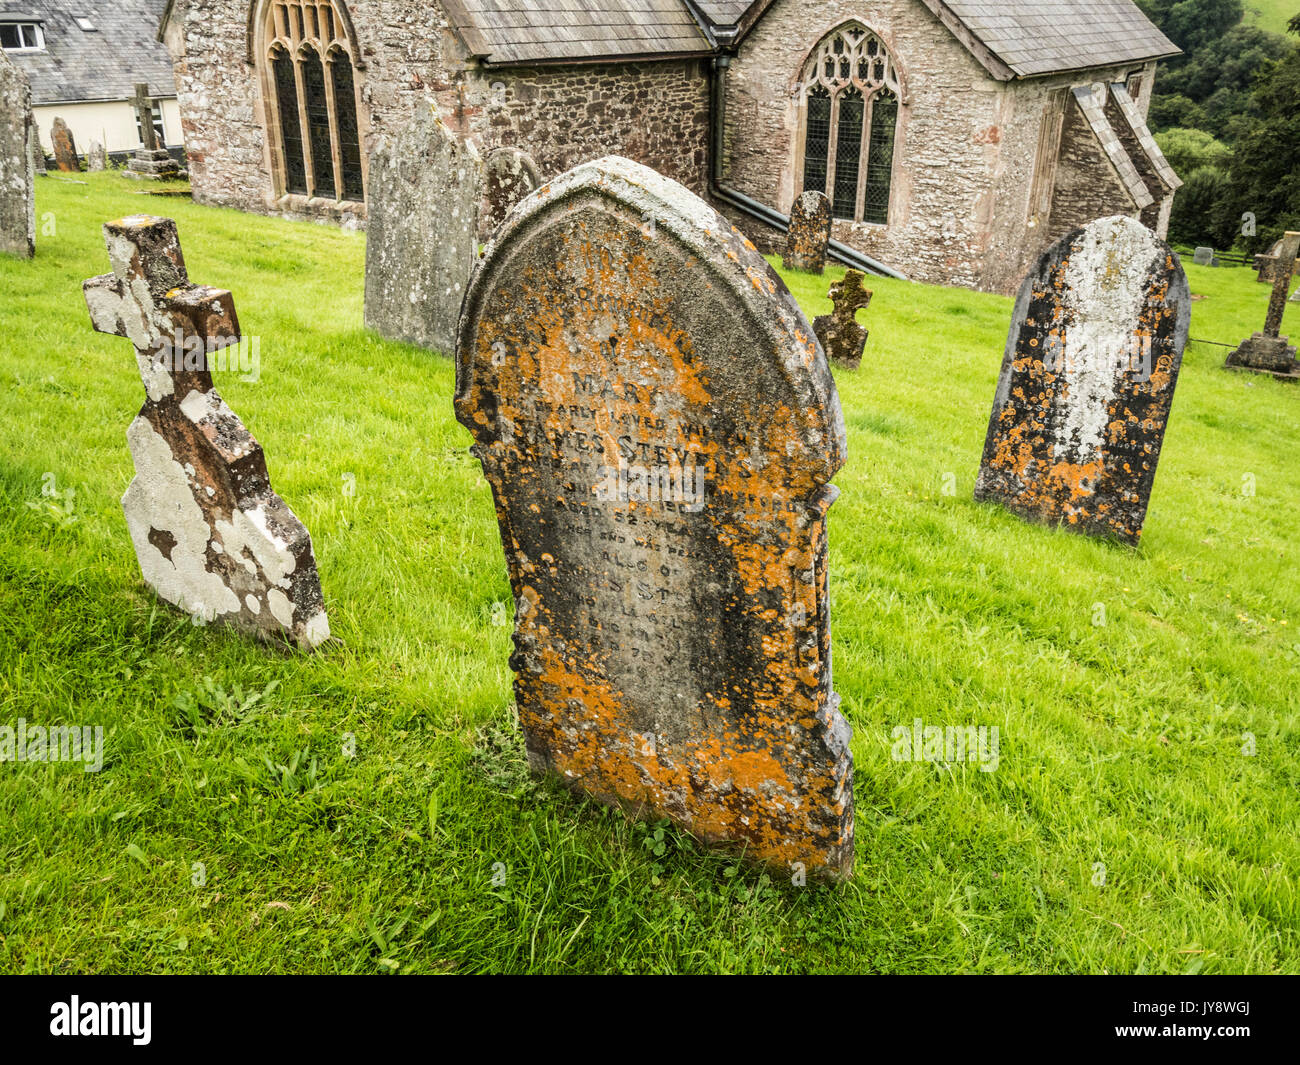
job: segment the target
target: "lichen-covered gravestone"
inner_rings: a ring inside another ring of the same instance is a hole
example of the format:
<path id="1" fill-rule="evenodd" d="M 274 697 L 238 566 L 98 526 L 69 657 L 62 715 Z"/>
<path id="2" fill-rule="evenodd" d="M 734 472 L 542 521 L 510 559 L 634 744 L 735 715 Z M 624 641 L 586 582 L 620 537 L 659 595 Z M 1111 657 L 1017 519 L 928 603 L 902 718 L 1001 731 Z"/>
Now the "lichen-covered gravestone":
<path id="1" fill-rule="evenodd" d="M 34 173 L 29 144 L 34 128 L 31 105 L 31 91 L 25 75 L 4 55 L 0 52 L 0 251 L 23 258 L 33 257 L 35 244 Z"/>
<path id="2" fill-rule="evenodd" d="M 841 280 L 830 285 L 829 295 L 833 305 L 833 314 L 816 317 L 813 324 L 816 335 L 830 361 L 849 369 L 857 369 L 860 365 L 869 331 L 857 322 L 856 313 L 870 304 L 873 293 L 864 286 L 864 275 L 860 271 L 849 269 Z"/>
<path id="3" fill-rule="evenodd" d="M 485 204 L 480 225 L 480 235 L 486 240 L 505 219 L 513 207 L 541 185 L 541 174 L 532 158 L 525 152 L 510 145 L 488 151 L 484 161 L 486 176 Z"/>
<path id="4" fill-rule="evenodd" d="M 191 614 L 196 621 L 225 623 L 268 639 L 285 640 L 311 650 L 330 634 L 309 533 L 280 497 L 272 491 L 262 449 L 212 386 L 209 358 L 241 340 L 231 293 L 189 282 L 174 221 L 165 218 L 133 216 L 105 224 L 104 233 L 113 273 L 86 280 L 83 291 L 95 330 L 131 339 L 148 398 L 126 433 L 137 472 L 121 501 L 143 576 L 160 597 Z"/>
<path id="5" fill-rule="evenodd" d="M 73 135 L 66 123 L 61 117 L 55 117 L 51 133 L 53 152 L 56 169 L 65 172 L 80 172 L 80 164 Z"/>
<path id="6" fill-rule="evenodd" d="M 91 172 L 98 172 L 106 169 L 107 161 L 107 155 L 104 145 L 98 141 L 92 141 L 87 152 L 87 170 Z"/>
<path id="7" fill-rule="evenodd" d="M 1290 343 L 1289 337 L 1280 334 L 1281 325 L 1290 282 L 1300 244 L 1300 232 L 1287 232 L 1277 246 L 1272 272 L 1272 288 L 1263 331 L 1255 333 L 1230 352 L 1225 360 L 1225 368 L 1269 374 L 1280 380 L 1300 380 L 1300 363 L 1296 356 L 1296 347 Z"/>
<path id="8" fill-rule="evenodd" d="M 793 204 L 783 259 L 783 268 L 822 274 L 824 270 L 832 223 L 832 212 L 830 200 L 823 192 L 811 191 L 802 194 Z"/>
<path id="9" fill-rule="evenodd" d="M 515 694 L 531 766 L 588 795 L 646 817 L 669 817 L 702 840 L 741 845 L 752 859 L 796 866 L 794 875 L 846 876 L 853 866 L 852 758 L 831 680 L 826 517 L 845 450 L 843 419 L 828 366 L 793 298 L 748 240 L 694 194 L 642 165 L 611 156 L 561 175 L 515 210 L 485 252 L 466 297 L 457 350 L 456 416 L 469 428 L 493 492 L 515 601 Z"/>
<path id="10" fill-rule="evenodd" d="M 974 497 L 1000 503 L 1024 517 L 1136 545 L 1142 529 L 1187 337 L 1191 301 L 1186 277 L 1174 252 L 1138 222 L 1119 216 L 1098 220 L 1065 236 L 1046 251 L 1021 288 L 1015 306 Z"/>
<path id="11" fill-rule="evenodd" d="M 460 141 L 439 119 L 434 104 L 426 102 L 419 105 L 415 118 L 396 138 L 384 137 L 371 155 L 365 288 L 365 325 L 385 337 L 422 346 L 449 355 L 454 351 L 457 317 L 476 255 L 477 217 L 482 185 L 482 164 L 472 143 Z"/>

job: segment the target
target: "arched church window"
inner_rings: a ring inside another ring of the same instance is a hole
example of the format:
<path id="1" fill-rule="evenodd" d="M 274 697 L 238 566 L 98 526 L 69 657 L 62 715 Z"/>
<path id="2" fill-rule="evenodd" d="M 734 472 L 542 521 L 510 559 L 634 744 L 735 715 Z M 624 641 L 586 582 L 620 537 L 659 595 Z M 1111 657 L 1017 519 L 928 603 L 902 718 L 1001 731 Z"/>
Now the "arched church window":
<path id="1" fill-rule="evenodd" d="M 834 218 L 887 224 L 900 85 L 893 62 L 882 40 L 860 24 L 851 23 L 836 30 L 819 44 L 806 65 L 801 86 L 803 109 L 803 191 L 824 191 L 830 199 Z"/>
<path id="2" fill-rule="evenodd" d="M 348 19 L 342 8 L 342 0 L 260 0 L 262 21 L 259 47 L 276 185 L 279 191 L 334 200 L 364 201 L 364 177 L 358 118 L 357 87 Z"/>

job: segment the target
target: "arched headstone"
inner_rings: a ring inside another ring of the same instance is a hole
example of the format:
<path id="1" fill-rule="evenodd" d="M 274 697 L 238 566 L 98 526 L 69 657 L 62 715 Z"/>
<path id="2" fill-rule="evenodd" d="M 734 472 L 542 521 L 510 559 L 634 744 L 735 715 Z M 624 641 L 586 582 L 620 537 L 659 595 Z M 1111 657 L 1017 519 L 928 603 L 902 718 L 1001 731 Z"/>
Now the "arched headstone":
<path id="1" fill-rule="evenodd" d="M 514 206 L 542 184 L 540 170 L 529 154 L 515 147 L 505 146 L 490 150 L 484 158 L 485 178 L 485 201 L 482 213 L 480 236 L 486 239 L 500 226 Z"/>
<path id="2" fill-rule="evenodd" d="M 974 497 L 998 502 L 1022 516 L 1136 544 L 1142 529 L 1188 332 L 1191 302 L 1187 279 L 1175 253 L 1136 220 L 1119 216 L 1101 219 L 1065 235 L 1044 253 L 1034 271 L 1024 280 L 1016 301 Z"/>
<path id="3" fill-rule="evenodd" d="M 826 513 L 837 492 L 829 483 L 846 453 L 843 417 L 826 361 L 795 301 L 753 246 L 720 215 L 681 185 L 626 159 L 610 157 L 568 171 L 514 212 L 485 251 L 465 299 L 457 346 L 456 415 L 471 432 L 493 493 L 515 601 L 515 692 L 531 765 L 588 795 L 650 817 L 669 817 L 703 840 L 741 844 L 749 857 L 834 877 L 851 872 L 853 816 L 850 734 L 831 686 Z"/>

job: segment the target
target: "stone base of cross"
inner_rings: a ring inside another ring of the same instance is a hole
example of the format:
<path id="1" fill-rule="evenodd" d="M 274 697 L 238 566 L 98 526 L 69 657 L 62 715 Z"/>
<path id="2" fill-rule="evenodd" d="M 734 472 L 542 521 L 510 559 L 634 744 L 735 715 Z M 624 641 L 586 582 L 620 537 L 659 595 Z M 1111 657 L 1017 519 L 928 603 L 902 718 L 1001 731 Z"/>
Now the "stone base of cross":
<path id="1" fill-rule="evenodd" d="M 170 180 L 180 178 L 181 169 L 179 164 L 166 149 L 159 148 L 151 150 L 142 148 L 137 150 L 123 173 L 128 177 L 140 180 Z"/>
<path id="2" fill-rule="evenodd" d="M 114 272 L 87 280 L 82 287 L 94 329 L 132 341 L 148 398 L 126 433 L 137 472 L 121 502 L 144 579 L 160 597 L 189 613 L 196 623 L 220 622 L 257 635 L 312 649 L 330 637 L 310 535 L 281 498 L 272 491 L 261 447 L 214 388 L 209 365 L 215 355 L 218 365 L 243 344 L 231 293 L 189 282 L 174 220 L 135 215 L 105 224 L 103 232 Z"/>

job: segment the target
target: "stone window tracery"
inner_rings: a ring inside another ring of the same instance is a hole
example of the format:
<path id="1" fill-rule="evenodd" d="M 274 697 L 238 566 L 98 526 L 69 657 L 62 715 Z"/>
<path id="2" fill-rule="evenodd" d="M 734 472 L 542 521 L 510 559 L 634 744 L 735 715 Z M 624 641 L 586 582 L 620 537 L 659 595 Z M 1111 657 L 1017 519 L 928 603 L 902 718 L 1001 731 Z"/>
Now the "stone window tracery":
<path id="1" fill-rule="evenodd" d="M 850 23 L 834 31 L 817 46 L 807 63 L 799 89 L 803 107 L 802 191 L 824 191 L 831 201 L 833 218 L 887 224 L 900 85 L 897 71 L 883 40 L 860 24 Z"/>
<path id="2" fill-rule="evenodd" d="M 260 0 L 263 6 L 259 55 L 276 192 L 333 200 L 364 202 L 365 178 L 360 144 L 361 134 L 358 118 L 358 87 L 353 58 L 355 45 L 341 0 Z"/>

